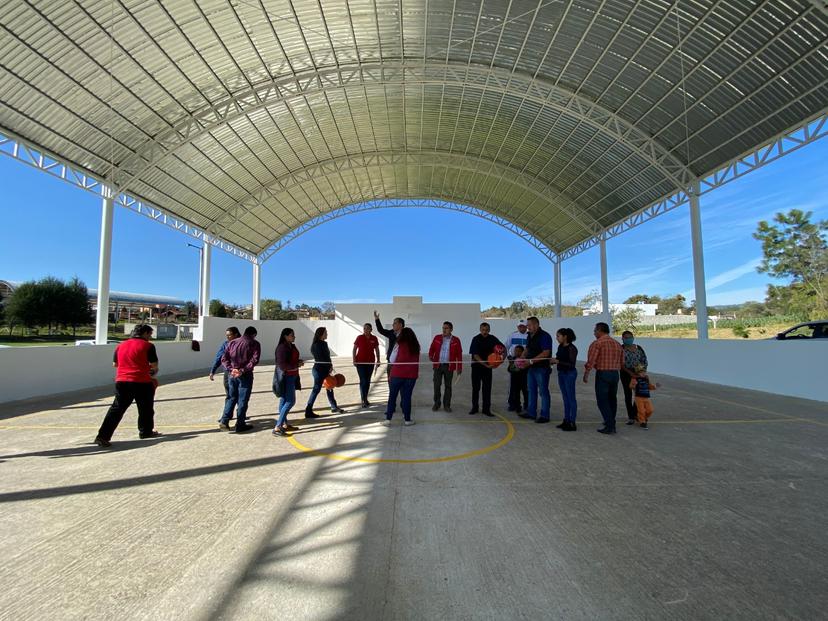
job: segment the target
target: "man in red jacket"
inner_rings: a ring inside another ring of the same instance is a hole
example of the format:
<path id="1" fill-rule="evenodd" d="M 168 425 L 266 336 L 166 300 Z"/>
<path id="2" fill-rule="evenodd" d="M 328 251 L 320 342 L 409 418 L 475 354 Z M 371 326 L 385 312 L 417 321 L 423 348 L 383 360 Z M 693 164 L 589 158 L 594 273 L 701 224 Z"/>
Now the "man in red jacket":
<path id="1" fill-rule="evenodd" d="M 150 341 L 153 329 L 150 325 L 142 324 L 134 327 L 131 337 L 117 346 L 114 353 L 113 364 L 116 369 L 115 398 L 107 413 L 95 439 L 95 443 L 103 448 L 111 446 L 110 440 L 128 407 L 135 401 L 138 408 L 138 422 L 139 438 L 144 439 L 160 435 L 154 428 L 154 388 L 153 376 L 158 372 L 158 359 L 155 347 Z"/>
<path id="2" fill-rule="evenodd" d="M 462 348 L 459 338 L 452 336 L 453 326 L 451 322 L 447 321 L 442 324 L 442 333 L 435 336 L 429 350 L 429 358 L 433 363 L 434 404 L 431 410 L 435 411 L 439 410 L 441 402 L 441 382 L 445 385 L 442 398 L 443 407 L 446 412 L 451 412 L 452 381 L 455 370 L 459 376 L 462 372 Z"/>

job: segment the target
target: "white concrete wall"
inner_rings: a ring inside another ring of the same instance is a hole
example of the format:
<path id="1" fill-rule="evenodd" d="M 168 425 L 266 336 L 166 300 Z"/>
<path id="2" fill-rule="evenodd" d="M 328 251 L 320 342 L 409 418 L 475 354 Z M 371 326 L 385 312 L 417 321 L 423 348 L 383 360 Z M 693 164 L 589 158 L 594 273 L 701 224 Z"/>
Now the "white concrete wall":
<path id="1" fill-rule="evenodd" d="M 826 361 L 828 357 L 828 342 L 812 341 L 742 340 L 715 340 L 640 338 L 635 341 L 646 350 L 650 371 L 684 378 L 828 402 L 828 384 L 826 380 Z"/>
<path id="2" fill-rule="evenodd" d="M 4 402 L 109 385 L 114 382 L 114 370 L 112 361 L 115 345 L 67 347 L 16 347 L 0 349 L 0 403 Z M 203 368 L 207 372 L 215 352 L 206 351 L 192 352 L 190 343 L 156 343 L 159 360 L 159 381 L 164 382 L 164 376 Z"/>
<path id="3" fill-rule="evenodd" d="M 296 335 L 296 345 L 304 359 L 310 357 L 310 348 L 315 330 L 321 326 L 327 326 L 329 334 L 328 341 L 333 355 L 350 355 L 351 349 L 349 344 L 347 351 L 340 351 L 340 347 L 336 338 L 337 328 L 335 320 L 299 320 L 285 321 L 232 319 L 228 318 L 204 317 L 200 333 L 201 348 L 209 351 L 213 357 L 221 343 L 225 338 L 224 333 L 227 328 L 235 325 L 242 334 L 248 326 L 254 326 L 258 332 L 257 339 L 262 347 L 262 361 L 271 362 L 275 360 L 275 348 L 282 330 L 286 327 L 292 328 Z"/>
<path id="4" fill-rule="evenodd" d="M 825 381 L 825 362 L 828 357 L 828 342 L 730 340 L 652 339 L 641 338 L 636 340 L 647 351 L 651 372 L 828 402 L 828 386 Z M 192 352 L 189 343 L 156 343 L 160 361 L 160 379 L 178 373 L 201 370 L 206 374 L 227 327 L 234 324 L 242 331 L 249 325 L 255 325 L 262 345 L 264 362 L 272 362 L 279 334 L 284 327 L 291 327 L 296 331 L 299 350 L 307 359 L 314 330 L 322 324 L 328 328 L 330 346 L 334 355 L 349 356 L 355 336 L 360 333 L 362 323 L 373 319 L 372 312 L 376 308 L 387 326 L 396 315 L 404 316 L 417 332 L 423 348 L 427 349 L 433 335 L 439 332 L 443 319 L 452 321 L 465 353 L 480 324 L 478 305 L 424 305 L 425 311 L 406 316 L 392 305 L 341 305 L 337 320 L 259 321 L 205 318 L 200 352 Z M 111 363 L 114 345 L 83 347 L 44 347 L 0 348 L 0 403 L 111 384 L 115 375 Z M 541 318 L 541 326 L 551 334 L 561 327 L 571 327 L 578 336 L 579 359 L 585 358 L 594 325 L 602 316 L 560 318 Z M 504 340 L 515 328 L 515 320 L 490 320 L 493 334 Z M 476 317 L 467 306 L 478 308 Z"/>

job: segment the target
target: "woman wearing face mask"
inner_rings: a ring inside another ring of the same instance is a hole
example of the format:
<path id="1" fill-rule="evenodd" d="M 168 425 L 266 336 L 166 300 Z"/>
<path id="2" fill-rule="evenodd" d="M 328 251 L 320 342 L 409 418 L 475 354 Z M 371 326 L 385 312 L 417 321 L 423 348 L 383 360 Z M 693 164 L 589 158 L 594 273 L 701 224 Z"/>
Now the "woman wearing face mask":
<path id="1" fill-rule="evenodd" d="M 641 366 L 645 368 L 648 366 L 646 354 L 642 348 L 634 343 L 634 336 L 632 332 L 625 330 L 622 334 L 623 354 L 624 358 L 623 367 L 620 371 L 620 379 L 624 392 L 625 404 L 628 417 L 627 425 L 632 425 L 636 423 L 637 419 L 637 413 L 632 391 L 630 384 L 633 377 L 637 377 L 635 370 L 636 367 Z"/>

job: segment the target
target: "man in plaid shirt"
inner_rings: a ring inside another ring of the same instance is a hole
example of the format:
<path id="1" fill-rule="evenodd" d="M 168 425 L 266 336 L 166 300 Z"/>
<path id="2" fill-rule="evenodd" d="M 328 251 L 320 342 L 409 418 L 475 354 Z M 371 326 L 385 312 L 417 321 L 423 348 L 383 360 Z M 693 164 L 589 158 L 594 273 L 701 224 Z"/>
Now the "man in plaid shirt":
<path id="1" fill-rule="evenodd" d="M 590 344 L 583 377 L 583 381 L 587 384 L 591 369 L 596 369 L 595 387 L 596 401 L 603 418 L 604 426 L 596 431 L 605 434 L 616 434 L 617 391 L 619 382 L 619 372 L 623 365 L 623 349 L 620 343 L 611 338 L 608 324 L 600 322 L 595 325 L 594 332 L 595 340 Z"/>

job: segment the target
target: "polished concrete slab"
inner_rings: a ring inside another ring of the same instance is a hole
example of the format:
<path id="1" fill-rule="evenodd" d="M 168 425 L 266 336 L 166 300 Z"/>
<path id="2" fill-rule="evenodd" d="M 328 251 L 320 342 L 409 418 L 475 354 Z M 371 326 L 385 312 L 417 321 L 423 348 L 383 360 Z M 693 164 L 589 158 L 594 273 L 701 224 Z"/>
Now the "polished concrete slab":
<path id="1" fill-rule="evenodd" d="M 9 619 L 446 619 L 823 619 L 828 605 L 825 526 L 828 513 L 828 404 L 663 377 L 654 398 L 655 413 L 649 430 L 620 425 L 616 437 L 596 434 L 599 418 L 591 387 L 578 382 L 579 430 L 573 434 L 529 422 L 505 411 L 506 372 L 495 371 L 495 419 L 469 415 L 470 379 L 466 372 L 455 385 L 454 412 L 431 412 L 431 371 L 424 368 L 415 393 L 415 427 L 402 427 L 399 411 L 390 429 L 379 425 L 387 390 L 382 377 L 372 386 L 370 409 L 359 409 L 355 371 L 342 359 L 349 384 L 335 393 L 345 415 L 330 415 L 323 393 L 315 404 L 323 419 L 302 419 L 310 373 L 291 419 L 301 429 L 288 439 L 270 435 L 277 404 L 270 390 L 271 366 L 260 369 L 250 410 L 255 430 L 245 435 L 220 432 L 215 423 L 223 402 L 222 384 L 201 377 L 163 384 L 157 393 L 156 419 L 162 438 L 138 440 L 133 409 L 126 415 L 109 450 L 90 443 L 112 396 L 96 391 L 2 406 L 0 410 L 0 558 L 0 618 Z M 553 381 L 553 420 L 561 414 L 560 396 Z"/>

